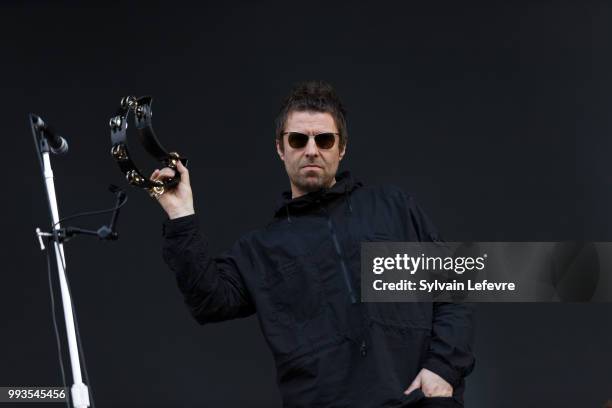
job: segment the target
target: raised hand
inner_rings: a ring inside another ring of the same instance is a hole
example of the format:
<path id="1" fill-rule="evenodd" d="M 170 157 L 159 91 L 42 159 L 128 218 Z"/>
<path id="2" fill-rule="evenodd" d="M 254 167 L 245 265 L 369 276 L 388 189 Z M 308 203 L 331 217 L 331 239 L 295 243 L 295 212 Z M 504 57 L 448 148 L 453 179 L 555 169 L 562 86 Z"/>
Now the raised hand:
<path id="1" fill-rule="evenodd" d="M 177 169 L 180 174 L 180 182 L 175 188 L 165 191 L 161 196 L 157 197 L 157 200 L 165 211 L 170 219 L 174 219 L 185 216 L 190 215 L 195 213 L 193 203 L 193 198 L 188 169 L 179 161 L 177 161 Z M 150 178 L 152 181 L 163 180 L 174 177 L 176 173 L 173 169 L 166 167 L 161 170 L 157 169 L 151 174 Z"/>

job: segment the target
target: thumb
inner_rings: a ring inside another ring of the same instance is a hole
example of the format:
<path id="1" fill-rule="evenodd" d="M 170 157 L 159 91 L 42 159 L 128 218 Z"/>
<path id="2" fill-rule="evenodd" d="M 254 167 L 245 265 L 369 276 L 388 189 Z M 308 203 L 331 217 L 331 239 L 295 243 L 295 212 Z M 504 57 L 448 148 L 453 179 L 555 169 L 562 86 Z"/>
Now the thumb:
<path id="1" fill-rule="evenodd" d="M 404 394 L 408 395 L 409 394 L 415 390 L 421 387 L 421 378 L 420 373 L 413 381 L 410 385 L 407 390 L 404 391 Z"/>
<path id="2" fill-rule="evenodd" d="M 189 184 L 190 182 L 189 173 L 188 169 L 184 166 L 180 160 L 178 160 L 176 166 L 177 169 L 181 176 L 181 180 Z"/>

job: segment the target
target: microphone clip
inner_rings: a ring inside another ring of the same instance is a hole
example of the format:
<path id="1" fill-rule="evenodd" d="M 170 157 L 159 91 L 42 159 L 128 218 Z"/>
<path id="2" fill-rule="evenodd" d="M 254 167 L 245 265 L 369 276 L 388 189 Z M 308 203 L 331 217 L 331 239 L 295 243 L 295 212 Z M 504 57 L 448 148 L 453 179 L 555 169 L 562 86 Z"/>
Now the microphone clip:
<path id="1" fill-rule="evenodd" d="M 68 241 L 76 235 L 83 235 L 96 236 L 101 240 L 117 240 L 120 234 L 115 230 L 121 207 L 127 200 L 127 194 L 120 188 L 114 185 L 110 185 L 108 190 L 116 195 L 115 206 L 112 211 L 111 219 L 108 225 L 103 225 L 96 230 L 85 229 L 78 227 L 67 227 L 56 229 L 51 232 L 42 231 L 40 228 L 36 228 L 35 232 L 39 242 L 41 250 L 45 250 L 44 238 L 51 242 L 63 243 Z"/>

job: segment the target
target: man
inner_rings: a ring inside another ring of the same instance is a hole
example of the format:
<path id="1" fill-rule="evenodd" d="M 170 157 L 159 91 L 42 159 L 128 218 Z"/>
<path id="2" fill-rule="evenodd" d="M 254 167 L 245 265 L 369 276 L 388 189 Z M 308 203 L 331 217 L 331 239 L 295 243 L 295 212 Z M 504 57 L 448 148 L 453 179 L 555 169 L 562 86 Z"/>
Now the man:
<path id="1" fill-rule="evenodd" d="M 164 222 L 164 260 L 176 274 L 178 284 L 195 319 L 202 324 L 248 316 L 257 312 L 262 331 L 274 355 L 284 407 L 451 407 L 463 405 L 464 377 L 472 371 L 474 360 L 471 351 L 471 312 L 466 305 L 447 303 L 361 303 L 360 298 L 360 242 L 365 241 L 430 241 L 439 239 L 435 229 L 411 197 L 394 187 L 366 187 L 355 181 L 348 172 L 337 174 L 339 163 L 346 153 L 347 133 L 344 107 L 330 85 L 318 80 L 297 85 L 284 102 L 277 119 L 276 148 L 288 174 L 291 190 L 284 193 L 272 220 L 267 226 L 240 238 L 230 250 L 217 257 L 211 256 L 195 215 L 188 170 L 179 163 L 180 183 L 176 189 L 165 193 L 157 199 L 170 218 Z M 175 175 L 170 168 L 152 173 L 151 179 L 161 179 Z"/>

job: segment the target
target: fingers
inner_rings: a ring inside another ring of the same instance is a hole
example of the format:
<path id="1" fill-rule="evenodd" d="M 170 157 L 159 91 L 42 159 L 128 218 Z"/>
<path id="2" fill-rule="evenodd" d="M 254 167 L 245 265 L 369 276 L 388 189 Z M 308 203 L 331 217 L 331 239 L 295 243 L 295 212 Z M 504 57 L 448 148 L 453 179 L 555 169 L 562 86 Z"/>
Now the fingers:
<path id="1" fill-rule="evenodd" d="M 422 388 L 423 392 L 426 397 L 451 397 L 453 393 L 452 390 L 445 387 L 434 385 L 433 386 L 429 385 L 430 386 L 423 386 Z"/>
<path id="2" fill-rule="evenodd" d="M 163 180 L 175 177 L 176 171 L 168 167 L 161 169 L 162 170 L 157 169 L 150 175 L 150 180 L 154 181 L 159 180 Z M 189 184 L 190 181 L 189 176 L 189 172 L 187 168 L 179 161 L 177 161 L 177 170 L 181 177 L 182 182 Z"/>
<path id="3" fill-rule="evenodd" d="M 404 394 L 408 395 L 409 394 L 415 390 L 421 387 L 421 383 L 420 376 L 419 374 L 413 381 L 406 391 L 404 391 Z"/>
<path id="4" fill-rule="evenodd" d="M 157 180 L 157 178 L 159 174 L 159 169 L 155 169 L 151 175 L 150 178 L 151 181 L 153 181 Z"/>
<path id="5" fill-rule="evenodd" d="M 180 160 L 178 160 L 177 163 L 177 169 L 181 176 L 181 180 L 189 184 L 190 182 L 189 173 L 188 169 L 184 166 Z"/>
<path id="6" fill-rule="evenodd" d="M 447 397 L 452 396 L 453 392 L 453 387 L 441 377 L 435 373 L 427 369 L 423 369 L 421 377 L 421 387 L 425 396 L 430 397 Z"/>
<path id="7" fill-rule="evenodd" d="M 154 171 L 151 177 L 152 180 L 163 180 L 174 177 L 175 175 L 176 174 L 174 170 L 167 167 L 160 170 L 158 170 L 158 169 Z"/>

